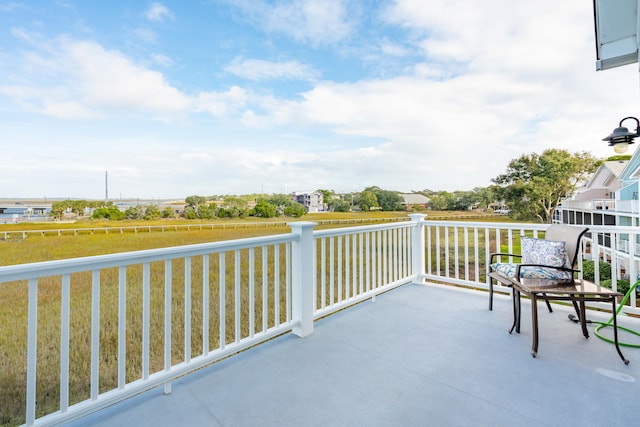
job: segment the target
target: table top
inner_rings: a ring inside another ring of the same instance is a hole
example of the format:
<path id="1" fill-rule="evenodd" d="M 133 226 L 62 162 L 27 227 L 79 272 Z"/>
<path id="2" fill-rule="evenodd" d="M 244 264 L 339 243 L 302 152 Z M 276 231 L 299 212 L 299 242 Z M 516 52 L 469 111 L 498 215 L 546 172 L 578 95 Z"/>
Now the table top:
<path id="1" fill-rule="evenodd" d="M 622 296 L 623 294 L 614 290 L 597 285 L 592 282 L 580 279 L 572 280 L 543 279 L 521 278 L 520 281 L 513 279 L 513 285 L 521 291 L 525 293 L 541 293 L 564 294 L 587 295 L 616 296 Z"/>

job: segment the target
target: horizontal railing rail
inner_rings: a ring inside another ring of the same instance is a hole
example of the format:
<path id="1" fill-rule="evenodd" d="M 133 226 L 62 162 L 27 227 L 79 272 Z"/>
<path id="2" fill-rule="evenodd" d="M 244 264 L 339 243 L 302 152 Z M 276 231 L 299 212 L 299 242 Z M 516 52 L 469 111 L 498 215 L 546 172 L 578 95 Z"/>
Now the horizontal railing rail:
<path id="1" fill-rule="evenodd" d="M 488 290 L 487 262 L 489 262 L 491 253 L 520 253 L 520 236 L 541 237 L 549 224 L 469 222 L 424 221 L 426 264 L 424 279 L 449 284 L 465 286 L 478 289 Z M 634 283 L 639 277 L 640 255 L 635 252 L 636 245 L 626 245 L 626 251 L 621 251 L 617 243 L 623 240 L 635 242 L 640 241 L 640 227 L 604 226 L 589 226 L 589 231 L 582 240 L 578 261 L 579 276 L 582 277 L 583 263 L 587 261 L 603 261 L 610 265 L 612 273 L 606 284 L 616 290 L 625 289 L 622 285 L 623 281 Z M 640 313 L 634 293 L 630 298 L 630 304 L 623 307 L 623 312 L 636 315 Z M 598 284 L 605 281 L 600 276 L 600 262 L 594 262 L 594 281 Z M 516 262 L 513 257 L 503 257 L 501 262 Z M 592 307 L 607 308 L 593 303 Z"/>
<path id="2" fill-rule="evenodd" d="M 593 211 L 597 212 L 608 211 L 622 213 L 638 214 L 640 207 L 638 200 L 597 199 L 593 200 L 566 200 L 562 202 L 562 205 L 558 208 L 559 210 L 568 209 L 575 209 L 585 211 Z"/>

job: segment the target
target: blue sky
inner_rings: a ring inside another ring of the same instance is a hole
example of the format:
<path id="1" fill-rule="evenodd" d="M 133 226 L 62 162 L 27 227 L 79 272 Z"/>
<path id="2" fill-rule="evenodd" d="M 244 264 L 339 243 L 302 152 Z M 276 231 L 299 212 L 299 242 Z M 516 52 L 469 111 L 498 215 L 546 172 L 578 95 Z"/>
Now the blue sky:
<path id="1" fill-rule="evenodd" d="M 638 115 L 638 73 L 637 64 L 596 73 L 592 4 L 584 1 L 438 0 L 289 0 L 97 1 L 0 0 L 0 197 L 42 197 L 103 198 L 105 170 L 109 174 L 109 197 L 180 198 L 190 195 L 276 193 L 322 189 L 349 192 L 373 185 L 392 190 L 466 190 L 490 184 L 512 158 L 550 148 L 587 151 L 602 157 L 613 154 L 602 140 L 624 116 Z"/>

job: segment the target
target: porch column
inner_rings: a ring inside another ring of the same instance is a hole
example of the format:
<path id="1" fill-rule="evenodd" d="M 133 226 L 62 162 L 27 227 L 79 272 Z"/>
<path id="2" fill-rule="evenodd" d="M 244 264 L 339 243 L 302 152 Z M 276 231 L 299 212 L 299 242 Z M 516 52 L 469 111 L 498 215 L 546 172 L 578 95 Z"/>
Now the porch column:
<path id="1" fill-rule="evenodd" d="M 299 236 L 292 244 L 292 315 L 295 320 L 299 322 L 298 326 L 294 327 L 292 332 L 300 337 L 304 337 L 313 333 L 313 315 L 314 305 L 313 294 L 314 277 L 315 273 L 314 266 L 314 247 L 313 228 L 318 224 L 314 222 L 301 221 L 288 223 L 293 233 Z"/>
<path id="2" fill-rule="evenodd" d="M 425 250 L 424 227 L 423 219 L 427 216 L 424 214 L 410 214 L 411 221 L 415 223 L 415 227 L 413 228 L 412 245 L 412 258 L 413 280 L 420 283 L 421 283 L 425 280 L 421 276 L 425 274 Z"/>

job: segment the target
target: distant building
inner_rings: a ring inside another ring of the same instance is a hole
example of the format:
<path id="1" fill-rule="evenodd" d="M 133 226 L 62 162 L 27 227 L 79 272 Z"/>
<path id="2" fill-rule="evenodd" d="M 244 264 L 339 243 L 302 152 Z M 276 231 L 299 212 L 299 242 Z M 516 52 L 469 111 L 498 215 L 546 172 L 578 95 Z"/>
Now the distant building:
<path id="1" fill-rule="evenodd" d="M 19 222 L 38 221 L 47 219 L 51 210 L 51 204 L 28 204 L 16 203 L 14 204 L 4 204 L 0 205 L 0 222 L 4 223 L 11 222 Z"/>
<path id="2" fill-rule="evenodd" d="M 309 213 L 325 212 L 326 210 L 323 200 L 324 196 L 322 192 L 318 191 L 311 192 L 292 192 L 292 200 L 301 204 L 305 207 L 306 212 Z"/>
<path id="3" fill-rule="evenodd" d="M 622 186 L 622 182 L 617 179 L 619 178 L 629 161 L 606 161 L 601 165 L 582 187 L 578 188 L 577 192 L 571 200 L 588 201 L 599 199 L 605 200 L 608 199 L 615 199 L 615 192 L 619 190 Z"/>
<path id="4" fill-rule="evenodd" d="M 410 193 L 406 194 L 399 194 L 403 199 L 402 203 L 406 210 L 412 210 L 411 206 L 412 207 L 418 206 L 424 209 L 427 208 L 431 200 L 427 197 L 422 194 L 416 193 Z"/>

